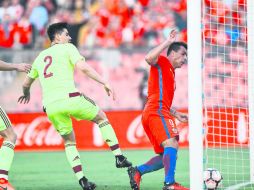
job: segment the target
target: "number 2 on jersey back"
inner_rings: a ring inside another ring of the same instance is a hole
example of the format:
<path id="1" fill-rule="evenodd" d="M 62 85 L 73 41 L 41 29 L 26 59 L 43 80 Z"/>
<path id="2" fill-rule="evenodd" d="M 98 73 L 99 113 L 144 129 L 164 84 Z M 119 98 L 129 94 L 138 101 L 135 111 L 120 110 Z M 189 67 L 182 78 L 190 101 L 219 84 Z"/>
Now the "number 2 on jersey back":
<path id="1" fill-rule="evenodd" d="M 52 57 L 51 56 L 47 56 L 44 58 L 44 62 L 47 63 L 44 69 L 44 78 L 48 78 L 53 76 L 53 73 L 52 72 L 48 73 L 47 72 L 48 68 L 51 66 L 52 62 Z"/>

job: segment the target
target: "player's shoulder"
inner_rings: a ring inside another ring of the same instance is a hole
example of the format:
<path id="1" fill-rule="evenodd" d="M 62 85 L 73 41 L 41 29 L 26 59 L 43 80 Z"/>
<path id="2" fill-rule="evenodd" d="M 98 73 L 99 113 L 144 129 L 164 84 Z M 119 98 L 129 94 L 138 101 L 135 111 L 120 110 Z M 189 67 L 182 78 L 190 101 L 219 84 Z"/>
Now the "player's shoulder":
<path id="1" fill-rule="evenodd" d="M 40 53 L 43 55 L 47 54 L 58 55 L 66 53 L 71 50 L 71 49 L 76 48 L 73 44 L 69 43 L 65 43 L 61 44 L 56 44 L 53 46 L 47 49 L 46 49 L 42 52 Z"/>
<path id="2" fill-rule="evenodd" d="M 159 55 L 158 60 L 158 62 L 168 62 L 169 61 L 167 57 L 163 55 Z"/>
<path id="3" fill-rule="evenodd" d="M 64 47 L 73 49 L 77 49 L 77 48 L 74 44 L 70 43 L 66 43 L 62 44 Z"/>
<path id="4" fill-rule="evenodd" d="M 159 55 L 157 61 L 157 63 L 159 66 L 166 65 L 169 61 L 167 57 L 163 55 Z"/>
<path id="5" fill-rule="evenodd" d="M 39 64 L 42 60 L 46 59 L 44 58 L 48 56 L 52 56 L 53 51 L 52 48 L 52 47 L 50 47 L 48 48 L 43 50 L 39 52 L 35 59 L 33 64 L 36 64 L 38 62 Z"/>

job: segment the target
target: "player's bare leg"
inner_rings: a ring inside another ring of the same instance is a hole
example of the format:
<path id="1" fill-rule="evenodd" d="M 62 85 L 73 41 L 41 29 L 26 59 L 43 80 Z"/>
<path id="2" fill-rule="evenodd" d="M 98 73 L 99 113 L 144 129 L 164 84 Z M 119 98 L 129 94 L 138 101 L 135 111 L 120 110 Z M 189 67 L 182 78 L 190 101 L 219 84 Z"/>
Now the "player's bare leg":
<path id="1" fill-rule="evenodd" d="M 92 190 L 96 188 L 96 186 L 93 182 L 89 182 L 87 178 L 85 177 L 82 169 L 82 165 L 80 160 L 80 156 L 78 151 L 76 147 L 76 142 L 74 132 L 73 134 L 73 130 L 71 133 L 66 135 L 62 135 L 65 145 L 65 151 L 67 159 L 73 170 L 75 174 L 75 175 L 79 181 L 80 186 L 84 189 L 82 190 Z"/>
<path id="2" fill-rule="evenodd" d="M 116 160 L 116 167 L 119 168 L 128 167 L 132 165 L 132 163 L 128 161 L 126 157 L 124 156 L 123 155 L 119 146 L 118 140 L 114 131 L 114 130 L 109 122 L 105 113 L 101 110 L 100 109 L 97 115 L 92 121 L 98 124 L 100 130 L 103 138 L 104 140 L 108 145 L 115 156 Z"/>
<path id="3" fill-rule="evenodd" d="M 16 142 L 17 136 L 12 127 L 8 127 L 8 128 L 2 131 L 0 131 L 0 134 L 4 139 L 2 146 L 0 150 L 0 187 L 4 188 L 8 188 L 8 190 L 14 190 L 14 189 L 8 181 L 8 173 L 13 161 L 15 144 Z M 6 120 L 5 120 L 6 122 L 8 121 Z"/>

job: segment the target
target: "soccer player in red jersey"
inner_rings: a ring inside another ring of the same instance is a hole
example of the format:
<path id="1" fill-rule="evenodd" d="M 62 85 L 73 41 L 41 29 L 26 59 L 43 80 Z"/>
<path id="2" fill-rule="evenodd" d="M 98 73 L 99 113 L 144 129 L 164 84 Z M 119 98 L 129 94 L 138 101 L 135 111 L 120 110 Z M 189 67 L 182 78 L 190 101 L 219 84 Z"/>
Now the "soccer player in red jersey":
<path id="1" fill-rule="evenodd" d="M 5 189 L 12 190 L 14 189 L 8 181 L 8 173 L 12 163 L 14 155 L 14 150 L 17 136 L 12 127 L 12 125 L 7 115 L 4 110 L 0 107 L 0 136 L 2 136 L 4 140 L 2 145 L 0 149 L 0 189 Z M 32 65 L 28 64 L 23 64 L 7 63 L 0 60 L 0 70 L 3 71 L 9 71 L 16 70 L 20 72 L 29 72 Z"/>
<path id="2" fill-rule="evenodd" d="M 155 171 L 164 168 L 165 172 L 164 186 L 162 190 L 185 190 L 189 189 L 175 182 L 175 171 L 178 147 L 179 134 L 173 117 L 175 117 L 182 122 L 187 122 L 188 118 L 186 114 L 178 112 L 174 109 L 171 108 L 172 101 L 174 96 L 175 86 L 175 69 L 180 67 L 187 62 L 187 44 L 175 41 L 176 37 L 176 32 L 174 29 L 165 41 L 153 49 L 146 55 L 145 60 L 151 67 L 148 82 L 148 96 L 146 104 L 142 114 L 142 123 L 145 131 L 149 139 L 153 146 L 154 150 L 157 155 L 144 164 L 134 167 L 129 167 L 128 172 L 130 179 L 131 188 L 135 190 L 140 190 L 140 184 L 141 176 L 147 173 Z M 167 48 L 167 57 L 160 54 Z"/>

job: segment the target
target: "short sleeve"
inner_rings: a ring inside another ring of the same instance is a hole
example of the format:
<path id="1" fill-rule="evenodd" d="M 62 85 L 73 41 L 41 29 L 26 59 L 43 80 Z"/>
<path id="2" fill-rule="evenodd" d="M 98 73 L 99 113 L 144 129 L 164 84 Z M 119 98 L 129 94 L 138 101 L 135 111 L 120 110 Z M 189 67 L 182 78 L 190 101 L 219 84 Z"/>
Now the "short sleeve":
<path id="1" fill-rule="evenodd" d="M 37 69 L 35 67 L 36 63 L 36 59 L 32 65 L 32 67 L 30 71 L 27 75 L 29 77 L 35 79 L 39 77 L 39 75 Z"/>
<path id="2" fill-rule="evenodd" d="M 68 49 L 67 49 L 71 63 L 74 65 L 80 60 L 85 60 L 85 58 L 81 55 L 80 54 L 78 50 L 73 44 L 69 43 L 68 45 Z"/>
<path id="3" fill-rule="evenodd" d="M 158 58 L 157 64 L 159 65 L 168 64 L 169 62 L 169 60 L 167 59 L 168 58 L 162 55 L 161 54 Z"/>

